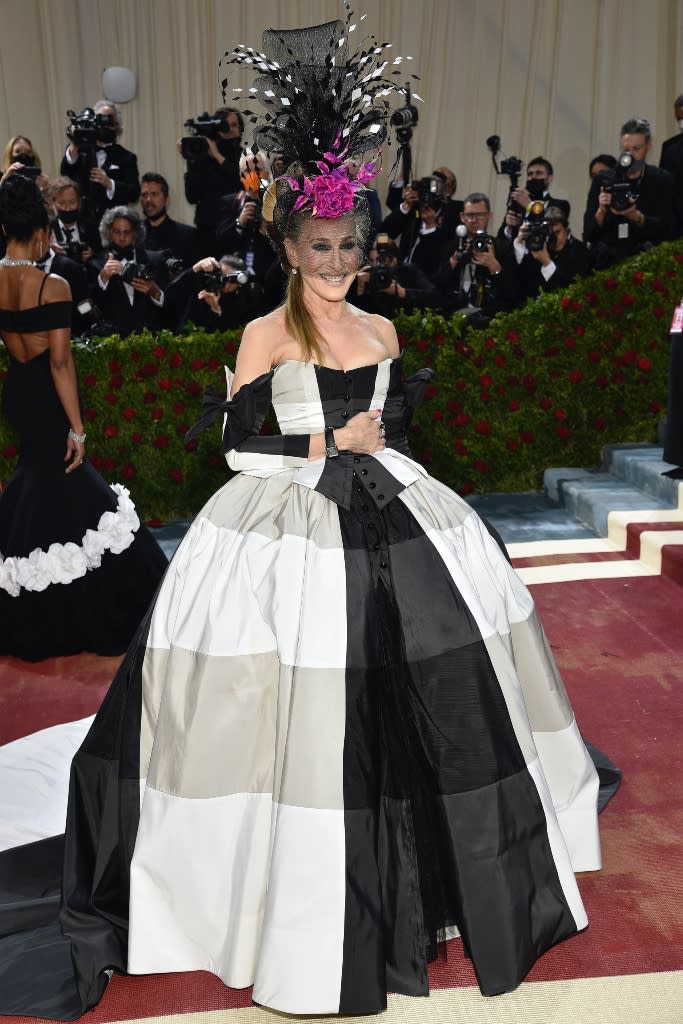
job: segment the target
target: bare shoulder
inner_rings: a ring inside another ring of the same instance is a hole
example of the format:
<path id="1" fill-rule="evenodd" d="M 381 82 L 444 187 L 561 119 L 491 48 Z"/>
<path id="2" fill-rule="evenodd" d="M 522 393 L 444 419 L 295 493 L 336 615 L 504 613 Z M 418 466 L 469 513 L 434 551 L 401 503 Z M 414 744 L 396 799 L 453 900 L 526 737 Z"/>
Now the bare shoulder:
<path id="1" fill-rule="evenodd" d="M 284 315 L 279 309 L 249 322 L 244 329 L 237 357 L 235 371 L 235 389 L 269 371 L 275 363 L 277 350 L 282 341 L 282 334 L 284 327 Z"/>
<path id="2" fill-rule="evenodd" d="M 48 274 L 43 287 L 42 295 L 42 299 L 44 303 L 63 301 L 70 301 L 72 297 L 71 289 L 69 283 L 62 277 L 56 274 Z"/>
<path id="3" fill-rule="evenodd" d="M 378 314 L 367 313 L 351 305 L 352 312 L 360 318 L 364 318 L 367 322 L 369 328 L 373 334 L 382 344 L 391 358 L 396 358 L 401 354 L 396 331 L 394 325 L 390 320 Z"/>

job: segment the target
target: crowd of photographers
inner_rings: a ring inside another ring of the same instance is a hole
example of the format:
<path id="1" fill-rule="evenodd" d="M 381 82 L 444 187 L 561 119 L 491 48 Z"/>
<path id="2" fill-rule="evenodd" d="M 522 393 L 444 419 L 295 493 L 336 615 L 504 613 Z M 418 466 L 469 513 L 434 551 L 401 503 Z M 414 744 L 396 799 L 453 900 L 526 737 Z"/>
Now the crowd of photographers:
<path id="1" fill-rule="evenodd" d="M 74 299 L 74 335 L 119 333 L 124 336 L 144 328 L 181 330 L 187 322 L 211 329 L 236 327 L 280 304 L 286 282 L 262 225 L 261 202 L 265 186 L 284 169 L 281 156 L 244 152 L 242 114 L 224 107 L 185 122 L 188 132 L 177 144 L 185 163 L 185 197 L 195 208 L 194 225 L 180 224 L 169 215 L 169 184 L 162 174 L 150 171 L 140 177 L 136 155 L 119 143 L 123 126 L 119 109 L 104 100 L 78 114 L 72 111 L 58 178 L 47 178 L 30 140 L 20 135 L 10 139 L 3 155 L 2 174 L 23 173 L 35 178 L 51 207 L 51 241 L 40 265 L 68 279 Z M 528 161 L 522 185 L 522 161 L 512 156 L 497 163 L 501 140 L 496 135 L 487 140 L 496 171 L 510 178 L 505 215 L 496 229 L 488 196 L 480 191 L 456 200 L 457 180 L 452 170 L 440 165 L 427 178 L 392 181 L 385 199 L 386 216 L 375 191 L 371 203 L 375 240 L 366 265 L 359 272 L 350 297 L 359 307 L 391 317 L 398 309 L 430 308 L 448 315 L 461 310 L 476 327 L 546 291 L 566 288 L 570 281 L 683 233 L 683 98 L 674 101 L 679 133 L 663 144 L 659 168 L 647 161 L 652 144 L 649 122 L 633 118 L 621 126 L 618 155 L 601 154 L 590 161 L 590 187 L 583 219 L 581 241 L 571 233 L 569 202 L 552 196 L 554 168 L 542 155 Z M 410 127 L 398 127 L 397 137 L 400 144 L 409 143 Z"/>

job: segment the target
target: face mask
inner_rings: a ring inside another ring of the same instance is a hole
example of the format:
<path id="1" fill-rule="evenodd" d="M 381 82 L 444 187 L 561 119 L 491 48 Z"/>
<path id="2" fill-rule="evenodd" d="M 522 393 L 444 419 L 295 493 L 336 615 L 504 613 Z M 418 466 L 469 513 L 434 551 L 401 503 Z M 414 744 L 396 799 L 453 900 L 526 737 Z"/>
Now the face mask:
<path id="1" fill-rule="evenodd" d="M 634 157 L 633 158 L 628 171 L 629 176 L 635 176 L 636 173 L 640 173 L 645 163 L 645 159 L 638 159 Z"/>
<path id="2" fill-rule="evenodd" d="M 539 199 L 543 197 L 545 190 L 545 182 L 541 179 L 528 179 L 526 183 L 526 190 L 532 199 Z"/>
<path id="3" fill-rule="evenodd" d="M 31 167 L 35 166 L 35 158 L 32 154 L 26 153 L 21 153 L 14 157 L 14 162 L 18 162 L 22 164 L 27 167 Z"/>
<path id="4" fill-rule="evenodd" d="M 77 221 L 79 214 L 79 209 L 62 209 L 58 207 L 55 207 L 56 214 L 60 221 L 66 225 L 71 224 Z"/>
<path id="5" fill-rule="evenodd" d="M 134 246 L 121 247 L 113 244 L 108 248 L 118 260 L 131 260 L 134 256 Z"/>
<path id="6" fill-rule="evenodd" d="M 102 126 L 99 130 L 98 134 L 99 140 L 104 143 L 111 143 L 115 141 L 117 133 L 115 127 L 110 127 Z"/>

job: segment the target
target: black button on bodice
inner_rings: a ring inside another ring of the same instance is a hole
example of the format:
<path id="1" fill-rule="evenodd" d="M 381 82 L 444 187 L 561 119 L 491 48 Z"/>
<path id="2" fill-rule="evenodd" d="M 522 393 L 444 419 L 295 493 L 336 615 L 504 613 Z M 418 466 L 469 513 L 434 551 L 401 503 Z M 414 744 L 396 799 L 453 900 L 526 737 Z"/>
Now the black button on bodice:
<path id="1" fill-rule="evenodd" d="M 380 564 L 380 568 L 382 569 L 386 569 L 387 567 L 387 562 L 385 561 L 381 561 Z"/>
<path id="2" fill-rule="evenodd" d="M 370 482 L 368 486 L 370 488 L 368 489 L 374 490 L 376 486 L 377 485 L 373 482 Z"/>
<path id="3" fill-rule="evenodd" d="M 380 550 L 380 546 L 379 543 L 375 543 L 377 544 L 374 544 L 372 549 L 373 551 L 377 551 Z"/>
<path id="4" fill-rule="evenodd" d="M 345 402 L 349 402 L 351 399 L 351 397 L 348 393 L 344 395 L 344 400 Z"/>
<path id="5" fill-rule="evenodd" d="M 353 460 L 354 463 L 357 464 L 360 462 L 360 459 L 357 455 Z M 355 476 L 355 473 L 354 474 Z"/>
<path id="6" fill-rule="evenodd" d="M 366 504 L 362 505 L 362 511 L 364 512 L 368 512 L 369 508 L 370 507 Z"/>
<path id="7" fill-rule="evenodd" d="M 359 484 L 356 488 L 356 490 L 358 493 L 362 493 L 363 489 L 364 488 L 360 485 Z"/>
<path id="8" fill-rule="evenodd" d="M 383 496 L 385 495 L 380 493 L 377 497 L 378 501 L 383 501 L 385 496 Z"/>
<path id="9" fill-rule="evenodd" d="M 347 410 L 343 410 L 341 414 L 342 418 L 346 419 L 349 417 L 349 413 Z"/>
<path id="10" fill-rule="evenodd" d="M 365 476 L 368 474 L 368 470 L 366 469 L 362 469 L 361 471 L 361 475 L 364 476 Z"/>
<path id="11" fill-rule="evenodd" d="M 351 384 L 353 379 L 352 376 L 353 375 L 347 374 L 345 377 L 345 381 L 347 384 Z"/>

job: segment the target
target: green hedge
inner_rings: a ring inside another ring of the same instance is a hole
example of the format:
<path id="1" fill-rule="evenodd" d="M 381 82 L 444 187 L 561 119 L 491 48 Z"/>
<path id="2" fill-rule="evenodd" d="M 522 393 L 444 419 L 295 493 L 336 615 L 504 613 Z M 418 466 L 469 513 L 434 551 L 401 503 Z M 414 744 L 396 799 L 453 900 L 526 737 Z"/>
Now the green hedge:
<path id="1" fill-rule="evenodd" d="M 395 322 L 405 354 L 405 373 L 429 364 L 437 371 L 416 417 L 411 442 L 414 453 L 440 479 L 464 493 L 495 490 L 516 491 L 540 487 L 544 468 L 554 465 L 595 466 L 604 443 L 653 440 L 667 401 L 668 333 L 673 307 L 683 292 L 683 240 L 665 245 L 577 283 L 564 293 L 547 295 L 494 322 L 488 330 L 463 333 L 462 317 L 447 320 L 424 312 L 399 316 Z M 127 484 L 143 517 L 162 520 L 192 515 L 229 473 L 220 452 L 218 424 L 186 447 L 182 436 L 199 415 L 202 391 L 208 382 L 223 387 L 223 363 L 233 366 L 240 332 L 213 333 L 191 330 L 177 337 L 169 332 L 133 336 L 122 341 L 117 336 L 73 347 L 81 384 L 88 457 L 107 479 Z M 18 449 L 6 423 L 0 420 L 0 480 L 10 474 Z M 0 377 L 5 377 L 7 355 L 0 351 Z"/>

